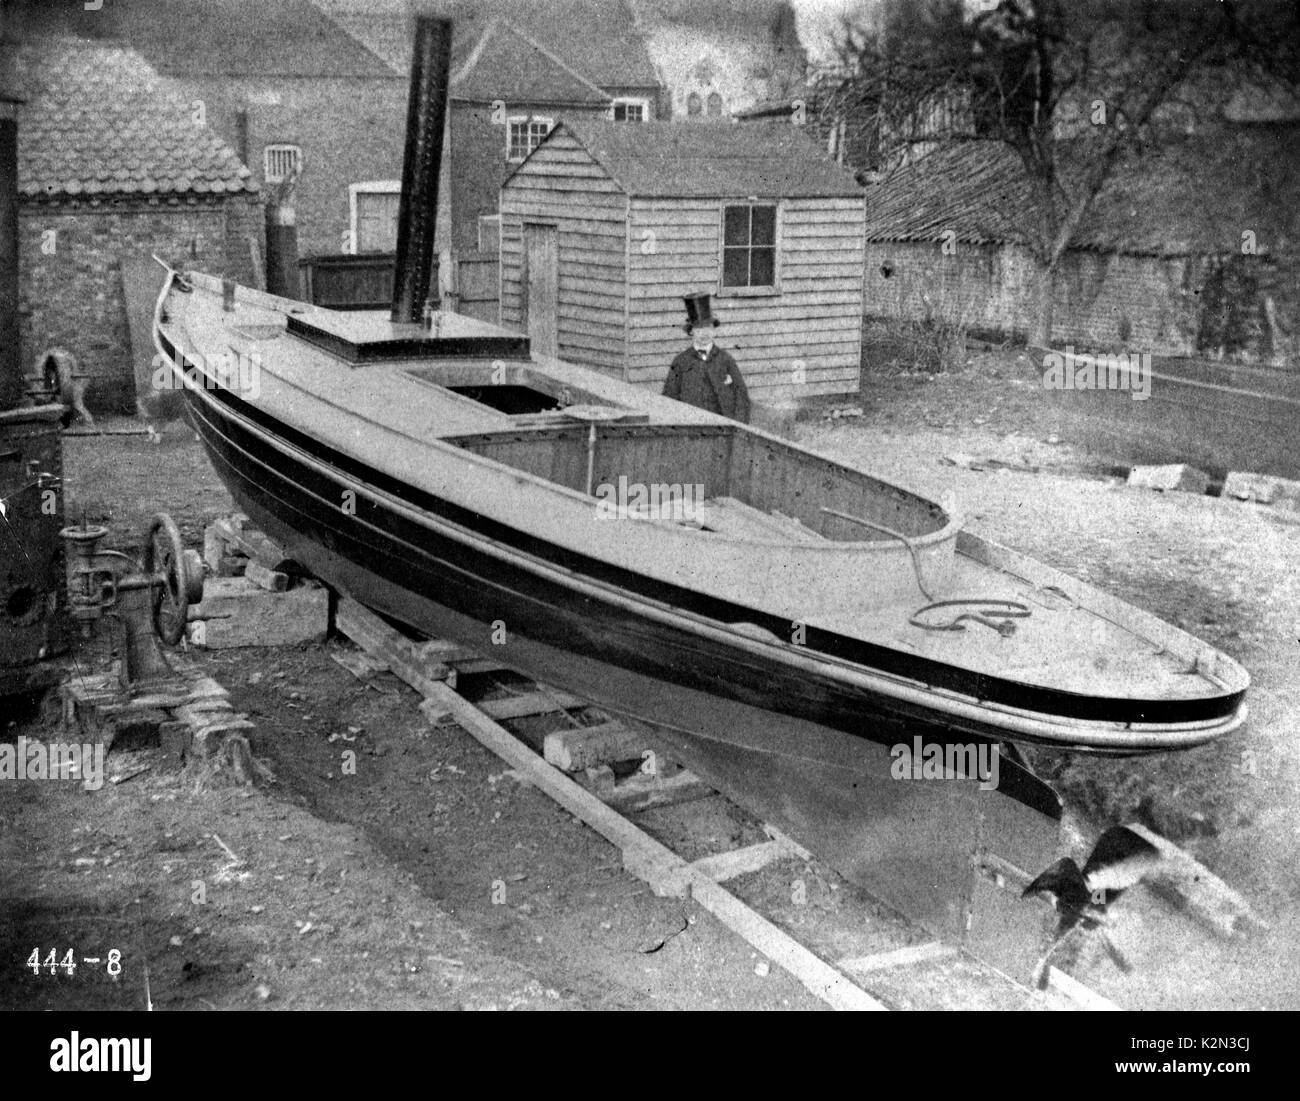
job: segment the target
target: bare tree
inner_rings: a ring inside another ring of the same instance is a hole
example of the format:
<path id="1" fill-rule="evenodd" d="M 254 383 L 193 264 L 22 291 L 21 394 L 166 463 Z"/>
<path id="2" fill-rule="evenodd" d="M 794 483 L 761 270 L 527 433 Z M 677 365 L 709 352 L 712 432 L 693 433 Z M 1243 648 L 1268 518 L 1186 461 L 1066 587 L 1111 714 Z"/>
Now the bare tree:
<path id="1" fill-rule="evenodd" d="M 1300 86 L 1300 7 L 1291 0 L 1003 0 L 995 5 L 948 0 L 887 0 L 871 27 L 845 23 L 837 67 L 820 78 L 817 101 L 821 111 L 848 117 L 869 134 L 874 168 L 896 164 L 919 145 L 978 139 L 1000 142 L 1013 151 L 1023 171 L 1024 209 L 1014 212 L 1018 233 L 1035 263 L 1037 278 L 1033 341 L 1046 344 L 1051 332 L 1054 283 L 1059 264 L 1119 163 L 1159 146 L 1244 80 L 1293 90 Z"/>

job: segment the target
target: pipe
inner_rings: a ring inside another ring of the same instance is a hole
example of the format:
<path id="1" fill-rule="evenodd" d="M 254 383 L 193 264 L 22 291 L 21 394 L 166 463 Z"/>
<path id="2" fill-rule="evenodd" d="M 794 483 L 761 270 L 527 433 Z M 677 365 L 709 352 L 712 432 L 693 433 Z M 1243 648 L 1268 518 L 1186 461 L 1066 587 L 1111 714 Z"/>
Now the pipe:
<path id="1" fill-rule="evenodd" d="M 425 301 L 429 298 L 434 262 L 433 248 L 437 216 L 438 190 L 447 109 L 452 21 L 423 16 L 417 18 L 408 110 L 391 319 L 400 324 L 421 322 Z"/>
<path id="2" fill-rule="evenodd" d="M 16 408 L 22 401 L 24 394 L 24 380 L 21 360 L 19 307 L 20 303 L 17 154 L 17 108 L 20 101 L 0 94 L 0 411 Z"/>

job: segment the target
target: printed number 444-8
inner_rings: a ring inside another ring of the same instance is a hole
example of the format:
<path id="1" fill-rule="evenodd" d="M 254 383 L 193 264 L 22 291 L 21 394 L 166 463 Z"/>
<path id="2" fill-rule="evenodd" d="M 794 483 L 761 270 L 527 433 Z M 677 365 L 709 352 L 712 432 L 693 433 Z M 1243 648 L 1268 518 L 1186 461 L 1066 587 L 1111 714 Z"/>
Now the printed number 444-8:
<path id="1" fill-rule="evenodd" d="M 57 951 L 51 948 L 42 964 L 40 957 L 40 950 L 38 946 L 32 952 L 27 961 L 27 966 L 31 968 L 34 974 L 39 975 L 41 966 L 47 968 L 51 976 L 56 973 L 57 968 L 62 967 L 69 976 L 74 974 L 77 966 L 73 950 L 69 949 L 60 963 L 57 959 Z"/>

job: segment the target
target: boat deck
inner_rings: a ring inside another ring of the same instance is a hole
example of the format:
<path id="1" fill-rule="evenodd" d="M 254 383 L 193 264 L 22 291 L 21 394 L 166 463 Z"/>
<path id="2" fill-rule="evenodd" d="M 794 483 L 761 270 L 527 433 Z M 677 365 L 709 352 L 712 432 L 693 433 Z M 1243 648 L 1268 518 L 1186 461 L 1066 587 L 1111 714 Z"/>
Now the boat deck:
<path id="1" fill-rule="evenodd" d="M 1196 662 L 1202 644 L 1140 613 L 1103 616 L 1043 585 L 956 553 L 959 525 L 939 507 L 898 487 L 800 450 L 789 443 L 575 365 L 511 352 L 510 341 L 473 343 L 503 331 L 455 316 L 441 318 L 434 336 L 369 315 L 348 317 L 238 289 L 232 311 L 198 285 L 191 294 L 173 295 L 172 329 L 189 355 L 204 348 L 257 364 L 257 388 L 242 396 L 277 420 L 428 493 L 517 527 L 526 516 L 529 535 L 697 593 L 707 593 L 788 621 L 794 631 L 802 624 L 995 677 L 1087 695 L 1189 700 L 1219 694 L 1225 685 Z M 598 524 L 591 488 L 620 478 L 701 487 L 701 515 L 663 514 Z M 910 621 L 935 600 L 965 602 L 962 606 L 925 612 L 924 622 L 937 625 L 996 601 L 1013 602 L 1029 610 L 1007 633 L 968 619 L 961 630 L 926 629 Z M 486 371 L 520 395 L 539 394 L 539 408 L 511 414 L 474 394 Z M 412 363 L 445 337 L 467 354 Z M 397 358 L 348 358 L 357 342 L 393 352 Z M 868 526 L 848 525 L 828 515 L 825 505 L 868 518 Z M 575 403 L 592 420 L 585 424 L 565 410 Z M 299 339 L 307 329 L 326 337 Z"/>

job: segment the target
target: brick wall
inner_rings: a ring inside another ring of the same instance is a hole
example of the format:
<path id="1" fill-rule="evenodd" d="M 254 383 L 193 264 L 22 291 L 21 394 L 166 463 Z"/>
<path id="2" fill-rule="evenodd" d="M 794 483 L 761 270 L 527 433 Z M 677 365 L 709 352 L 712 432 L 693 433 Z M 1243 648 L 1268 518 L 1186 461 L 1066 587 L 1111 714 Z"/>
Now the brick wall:
<path id="1" fill-rule="evenodd" d="M 254 282 L 248 236 L 255 235 L 263 252 L 260 197 L 241 196 L 200 203 L 107 205 L 69 204 L 23 207 L 20 211 L 20 282 L 22 298 L 30 311 L 22 326 L 24 369 L 47 347 L 60 346 L 72 352 L 91 379 L 86 402 L 94 410 L 134 411 L 135 375 L 120 264 L 123 256 L 156 254 L 179 266 L 192 267 L 247 283 Z"/>
<path id="2" fill-rule="evenodd" d="M 865 314 L 869 319 L 941 319 L 961 325 L 973 333 L 1025 339 L 1033 323 L 1034 275 L 1030 257 L 1019 247 L 956 245 L 956 253 L 945 255 L 939 243 L 867 243 Z M 1056 280 L 1053 343 L 1102 348 L 1129 347 L 1158 354 L 1183 355 L 1195 353 L 1199 313 L 1199 264 L 1182 258 L 1169 259 L 1076 252 L 1067 254 Z M 881 271 L 886 264 L 892 273 L 887 277 Z"/>
<path id="3" fill-rule="evenodd" d="M 478 249 L 477 220 L 479 216 L 495 214 L 499 209 L 501 184 L 515 165 L 506 158 L 506 125 L 492 122 L 492 110 L 489 105 L 453 101 L 451 113 L 450 162 L 454 169 L 450 176 L 451 247 L 458 251 L 471 252 Z M 539 104 L 507 103 L 504 116 L 533 115 L 551 118 L 557 123 L 566 117 L 605 118 L 605 109 L 599 105 L 589 108 L 558 107 Z"/>
<path id="4" fill-rule="evenodd" d="M 349 186 L 355 183 L 401 179 L 408 90 L 406 80 L 395 73 L 391 78 L 279 78 L 271 80 L 219 77 L 186 79 L 185 85 L 194 98 L 203 101 L 207 124 L 234 150 L 240 152 L 237 111 L 247 111 L 247 164 L 259 184 L 263 184 L 263 149 L 270 144 L 289 144 L 301 147 L 304 167 L 293 196 L 300 256 L 342 253 L 345 233 L 350 229 Z"/>

